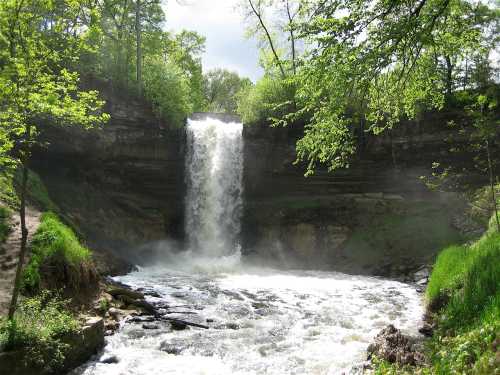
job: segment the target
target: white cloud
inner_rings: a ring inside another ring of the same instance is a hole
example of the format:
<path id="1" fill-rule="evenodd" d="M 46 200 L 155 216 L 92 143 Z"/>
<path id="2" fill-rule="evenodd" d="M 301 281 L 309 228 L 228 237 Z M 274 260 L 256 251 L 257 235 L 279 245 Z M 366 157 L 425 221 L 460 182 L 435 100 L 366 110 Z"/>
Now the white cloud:
<path id="1" fill-rule="evenodd" d="M 242 16 L 237 8 L 238 0 L 178 0 L 169 0 L 164 7 L 166 15 L 166 29 L 176 31 L 184 29 L 195 31 L 206 37 L 206 51 L 203 57 L 203 66 L 205 71 L 219 67 L 236 71 L 242 76 L 248 77 L 255 81 L 262 75 L 262 70 L 258 64 L 258 52 L 255 41 L 246 39 L 244 35 L 245 27 Z"/>

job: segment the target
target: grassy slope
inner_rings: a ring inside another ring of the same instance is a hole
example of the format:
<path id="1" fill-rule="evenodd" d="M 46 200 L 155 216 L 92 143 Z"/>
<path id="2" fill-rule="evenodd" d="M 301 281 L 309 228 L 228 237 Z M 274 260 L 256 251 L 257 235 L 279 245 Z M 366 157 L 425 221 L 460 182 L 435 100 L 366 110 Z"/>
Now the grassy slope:
<path id="1" fill-rule="evenodd" d="M 37 288 L 41 280 L 40 267 L 51 260 L 56 259 L 75 269 L 79 269 L 81 264 L 90 261 L 91 255 L 90 250 L 81 245 L 73 230 L 61 222 L 55 214 L 49 212 L 42 214 L 41 223 L 33 237 L 31 245 L 32 255 L 29 262 L 24 271 L 23 280 L 25 288 L 32 289 Z"/>
<path id="2" fill-rule="evenodd" d="M 405 369 L 383 362 L 377 364 L 376 374 L 478 374 L 483 375 L 500 374 L 500 348 L 498 344 L 500 337 L 500 234 L 491 229 L 479 241 L 469 246 L 452 246 L 445 249 L 438 257 L 426 292 L 426 300 L 430 310 L 434 311 L 437 327 L 433 337 L 428 344 L 429 367 L 417 369 Z"/>

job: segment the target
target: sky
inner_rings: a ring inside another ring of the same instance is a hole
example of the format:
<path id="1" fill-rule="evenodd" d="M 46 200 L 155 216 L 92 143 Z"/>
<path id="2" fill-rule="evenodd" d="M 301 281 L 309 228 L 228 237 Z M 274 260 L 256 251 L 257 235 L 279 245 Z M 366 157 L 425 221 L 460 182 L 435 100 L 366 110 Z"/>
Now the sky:
<path id="1" fill-rule="evenodd" d="M 180 31 L 184 29 L 195 31 L 206 37 L 206 51 L 202 58 L 204 71 L 219 67 L 235 71 L 241 76 L 250 78 L 254 82 L 264 74 L 258 63 L 258 52 L 256 40 L 245 38 L 245 26 L 242 16 L 236 7 L 238 0 L 168 0 L 164 7 L 166 15 L 166 30 Z"/>

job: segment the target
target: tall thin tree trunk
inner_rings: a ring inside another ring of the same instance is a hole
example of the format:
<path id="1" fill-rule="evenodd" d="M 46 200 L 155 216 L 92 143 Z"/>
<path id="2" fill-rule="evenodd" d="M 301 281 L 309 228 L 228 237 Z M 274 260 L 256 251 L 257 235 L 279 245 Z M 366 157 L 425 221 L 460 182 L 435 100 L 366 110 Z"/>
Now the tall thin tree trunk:
<path id="1" fill-rule="evenodd" d="M 283 78 L 286 78 L 286 73 L 280 58 L 279 57 L 277 51 L 275 47 L 270 33 L 264 22 L 262 14 L 257 10 L 252 1 L 253 0 L 248 0 L 248 2 L 251 8 L 253 13 L 257 18 L 261 27 L 265 34 L 272 52 L 276 62 L 280 70 L 281 74 Z"/>
<path id="2" fill-rule="evenodd" d="M 490 181 L 491 194 L 494 211 L 496 219 L 497 229 L 499 233 L 500 231 L 500 223 L 496 198 L 496 195 L 494 183 L 493 169 L 491 159 L 489 146 L 489 142 L 490 141 L 486 140 L 486 149 L 487 153 L 488 165 Z"/>
<path id="3" fill-rule="evenodd" d="M 450 56 L 446 55 L 448 56 L 445 56 L 446 64 L 446 86 L 447 96 L 451 98 L 452 92 L 452 81 L 453 71 L 453 67 Z"/>
<path id="4" fill-rule="evenodd" d="M 139 95 L 142 95 L 142 42 L 141 21 L 140 17 L 141 7 L 141 0 L 136 0 L 136 17 L 135 21 L 136 35 L 136 41 L 137 45 L 136 49 L 137 55 L 136 68 L 137 76 L 137 80 Z"/>
<path id="5" fill-rule="evenodd" d="M 292 60 L 292 66 L 293 74 L 296 75 L 296 57 L 295 38 L 294 31 L 293 18 L 294 18 L 291 13 L 290 8 L 289 1 L 287 0 L 286 3 L 286 8 L 289 24 L 289 29 L 291 46 Z"/>
<path id="6" fill-rule="evenodd" d="M 31 136 L 31 128 L 29 125 L 26 131 L 25 140 L 26 144 L 23 157 L 22 155 L 22 176 L 20 192 L 20 211 L 19 209 L 21 228 L 21 245 L 16 272 L 11 301 L 8 314 L 8 319 L 12 321 L 16 310 L 20 288 L 22 272 L 27 250 L 28 230 L 26 226 L 26 201 L 28 177 L 29 143 Z"/>

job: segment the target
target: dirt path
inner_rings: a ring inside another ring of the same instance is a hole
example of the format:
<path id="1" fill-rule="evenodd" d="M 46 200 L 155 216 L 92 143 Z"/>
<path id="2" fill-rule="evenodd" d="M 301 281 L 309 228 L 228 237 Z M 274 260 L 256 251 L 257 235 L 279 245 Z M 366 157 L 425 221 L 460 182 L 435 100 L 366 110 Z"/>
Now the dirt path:
<path id="1" fill-rule="evenodd" d="M 12 231 L 7 238 L 7 240 L 0 247 L 0 316 L 4 316 L 7 315 L 11 297 L 18 260 L 18 256 L 20 248 L 21 238 L 21 232 L 19 218 L 17 213 L 15 213 L 11 220 L 13 224 Z M 40 223 L 41 212 L 31 207 L 27 207 L 26 212 L 26 223 L 29 233 L 29 241 Z"/>

